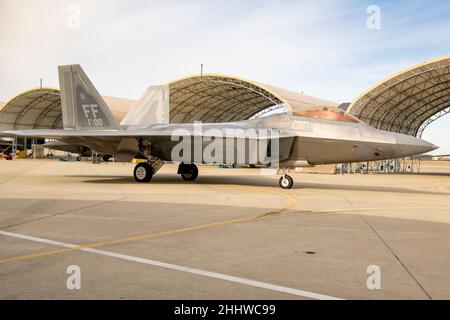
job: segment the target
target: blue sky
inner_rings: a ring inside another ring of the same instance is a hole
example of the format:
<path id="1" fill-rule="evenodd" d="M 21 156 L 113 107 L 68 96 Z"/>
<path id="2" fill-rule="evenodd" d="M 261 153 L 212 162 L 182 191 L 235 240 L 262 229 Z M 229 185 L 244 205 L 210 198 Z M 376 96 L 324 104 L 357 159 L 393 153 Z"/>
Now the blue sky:
<path id="1" fill-rule="evenodd" d="M 187 1 L 128 1 L 106 0 L 64 1 L 0 0 L 0 100 L 4 101 L 20 91 L 39 84 L 40 77 L 44 78 L 44 85 L 58 86 L 56 65 L 75 63 L 81 64 L 102 94 L 137 99 L 149 84 L 158 84 L 183 76 L 199 72 L 200 63 L 204 63 L 206 72 L 231 74 L 340 102 L 350 101 L 377 82 L 398 71 L 423 61 L 450 54 L 450 1 L 345 1 L 341 0 L 289 1 Z M 450 115 L 431 125 L 425 132 L 423 137 L 442 147 L 437 153 L 450 153 Z M 369 5 L 377 5 L 381 10 L 381 30 L 369 30 L 365 24 L 369 16 L 366 11 Z M 79 28 L 68 28 L 72 4 L 81 11 Z"/>

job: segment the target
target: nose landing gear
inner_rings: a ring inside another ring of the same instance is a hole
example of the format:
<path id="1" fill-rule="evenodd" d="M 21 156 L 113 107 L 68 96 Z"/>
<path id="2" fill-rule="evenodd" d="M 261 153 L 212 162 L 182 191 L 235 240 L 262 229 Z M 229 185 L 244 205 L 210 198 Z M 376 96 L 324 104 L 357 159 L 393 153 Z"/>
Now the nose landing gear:
<path id="1" fill-rule="evenodd" d="M 291 189 L 293 186 L 294 182 L 292 177 L 287 174 L 290 171 L 287 169 L 283 169 L 283 173 L 279 180 L 279 186 L 283 189 Z"/>
<path id="2" fill-rule="evenodd" d="M 279 180 L 279 184 L 282 189 L 291 189 L 293 186 L 293 178 L 291 176 L 287 175 L 283 175 Z"/>

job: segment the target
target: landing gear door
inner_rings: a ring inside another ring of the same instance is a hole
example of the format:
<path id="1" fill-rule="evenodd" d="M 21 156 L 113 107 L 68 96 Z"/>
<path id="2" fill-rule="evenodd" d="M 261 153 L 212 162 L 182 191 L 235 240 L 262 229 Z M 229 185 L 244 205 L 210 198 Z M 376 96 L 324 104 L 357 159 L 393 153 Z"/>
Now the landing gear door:
<path id="1" fill-rule="evenodd" d="M 272 139 L 270 140 L 267 147 L 267 159 L 270 164 L 271 168 L 278 168 L 280 162 L 282 162 L 288 159 L 290 155 L 293 144 L 295 137 L 284 137 L 286 138 Z"/>
<path id="2" fill-rule="evenodd" d="M 279 162 L 284 161 L 288 159 L 291 152 L 291 151 L 295 137 L 287 137 L 285 138 L 280 138 L 279 147 Z"/>

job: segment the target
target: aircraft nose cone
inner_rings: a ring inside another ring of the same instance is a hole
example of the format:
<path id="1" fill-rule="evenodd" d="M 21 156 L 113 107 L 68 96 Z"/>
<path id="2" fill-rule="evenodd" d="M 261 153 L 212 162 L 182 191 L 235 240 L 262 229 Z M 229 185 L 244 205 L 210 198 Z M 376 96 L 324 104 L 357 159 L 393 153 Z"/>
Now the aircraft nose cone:
<path id="1" fill-rule="evenodd" d="M 429 152 L 437 149 L 437 146 L 422 139 L 407 135 L 399 134 L 397 137 L 397 143 L 399 146 L 401 152 L 406 155 L 409 156 L 417 155 Z"/>
<path id="2" fill-rule="evenodd" d="M 427 141 L 422 139 L 416 138 L 419 142 L 420 147 L 422 147 L 424 151 L 422 152 L 424 153 L 432 151 L 438 149 L 439 147 Z"/>

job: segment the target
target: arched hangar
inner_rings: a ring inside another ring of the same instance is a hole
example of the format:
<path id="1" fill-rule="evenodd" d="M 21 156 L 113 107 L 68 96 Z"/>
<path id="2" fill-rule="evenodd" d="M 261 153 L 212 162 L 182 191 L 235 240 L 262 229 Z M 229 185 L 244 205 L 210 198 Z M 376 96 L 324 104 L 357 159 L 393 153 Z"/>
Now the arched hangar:
<path id="1" fill-rule="evenodd" d="M 62 128 L 61 98 L 59 89 L 46 87 L 44 88 L 32 88 L 15 96 L 3 105 L 0 110 L 0 131 L 5 130 L 34 129 L 55 129 Z M 103 96 L 103 98 L 119 121 L 125 116 L 127 112 L 136 102 L 132 100 Z"/>
<path id="2" fill-rule="evenodd" d="M 170 122 L 185 123 L 196 121 L 211 122 L 220 122 L 245 120 L 277 109 L 285 111 L 293 112 L 315 108 L 338 108 L 337 103 L 308 96 L 303 94 L 258 83 L 236 77 L 213 74 L 186 77 L 169 83 L 169 106 Z M 55 88 L 34 88 L 19 94 L 7 102 L 0 110 L 0 130 L 33 129 L 43 129 L 62 128 L 61 101 L 59 89 Z M 103 96 L 105 101 L 119 122 L 123 119 L 130 109 L 137 103 L 133 100 Z"/>
<path id="3" fill-rule="evenodd" d="M 285 111 L 308 116 L 306 110 L 317 109 L 339 110 L 339 103 L 312 97 L 303 94 L 262 84 L 237 77 L 215 74 L 205 74 L 186 77 L 168 83 L 170 101 L 169 108 L 170 122 L 185 123 L 196 121 L 211 122 L 237 121 L 259 116 L 275 110 Z M 438 118 L 450 112 L 450 55 L 417 65 L 400 72 L 380 82 L 353 101 L 346 111 L 359 119 L 379 129 L 420 136 L 426 126 Z M 34 88 L 17 95 L 0 107 L 0 130 L 62 128 L 60 91 L 56 88 Z M 137 102 L 133 100 L 110 97 L 103 98 L 119 122 Z"/>
<path id="4" fill-rule="evenodd" d="M 402 71 L 384 80 L 372 87 L 352 102 L 347 111 L 363 121 L 376 128 L 416 136 L 421 136 L 425 128 L 434 121 L 450 112 L 450 56 L 440 58 L 422 63 Z"/>

